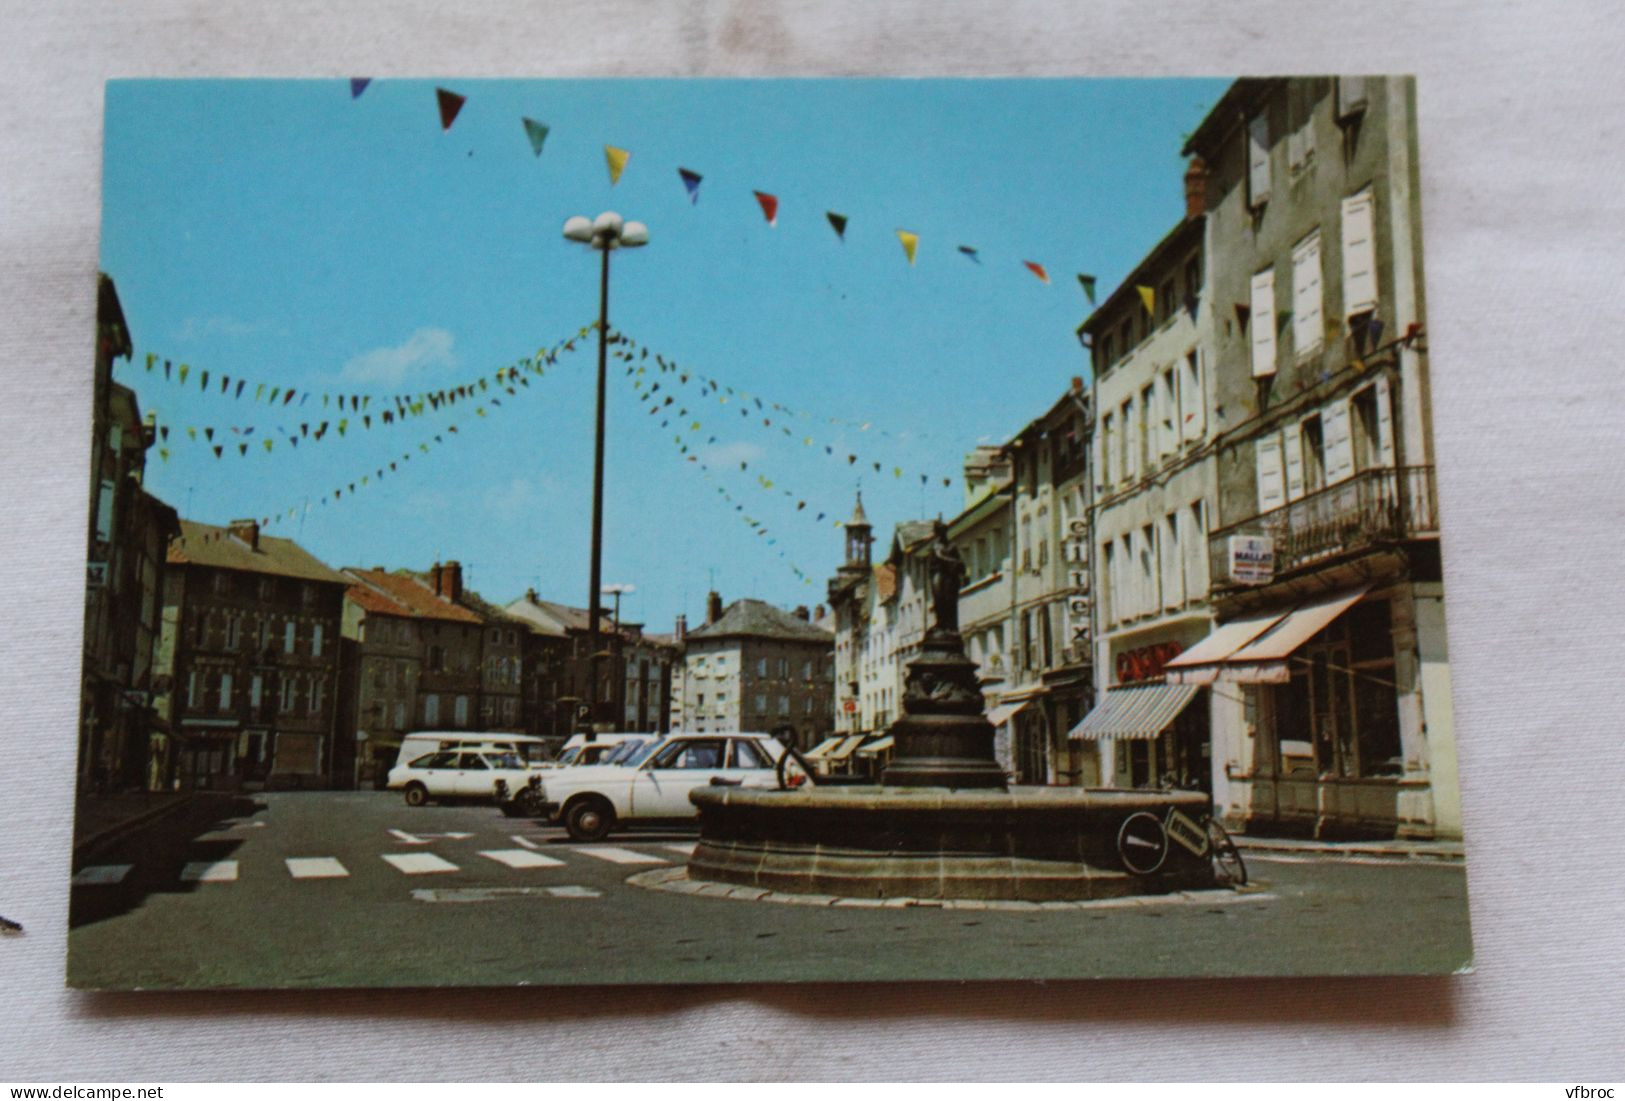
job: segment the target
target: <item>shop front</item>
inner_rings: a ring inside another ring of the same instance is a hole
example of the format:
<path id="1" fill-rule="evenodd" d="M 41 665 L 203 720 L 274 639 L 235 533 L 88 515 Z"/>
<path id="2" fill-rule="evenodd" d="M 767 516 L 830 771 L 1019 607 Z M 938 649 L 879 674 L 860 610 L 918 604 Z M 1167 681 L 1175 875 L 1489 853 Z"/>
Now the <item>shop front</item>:
<path id="1" fill-rule="evenodd" d="M 1111 679 L 1092 710 L 1067 731 L 1068 742 L 1098 759 L 1098 773 L 1106 786 L 1121 788 L 1176 788 L 1211 793 L 1213 789 L 1212 743 L 1206 693 L 1200 686 L 1169 685 L 1165 678 L 1165 667 L 1203 637 L 1209 623 L 1205 617 L 1188 617 L 1137 631 L 1123 632 L 1105 639 L 1105 670 Z"/>
<path id="2" fill-rule="evenodd" d="M 1447 704 L 1430 734 L 1423 694 L 1428 652 L 1442 645 L 1442 597 L 1410 582 L 1378 588 L 1370 582 L 1261 609 L 1220 624 L 1208 638 L 1167 664 L 1169 686 L 1209 688 L 1222 761 L 1217 804 L 1227 821 L 1250 832 L 1327 837 L 1449 836 L 1452 819 L 1459 837 L 1459 811 L 1439 807 L 1433 787 L 1433 763 L 1448 752 L 1452 775 L 1455 757 Z M 1437 617 L 1418 604 L 1439 604 Z"/>

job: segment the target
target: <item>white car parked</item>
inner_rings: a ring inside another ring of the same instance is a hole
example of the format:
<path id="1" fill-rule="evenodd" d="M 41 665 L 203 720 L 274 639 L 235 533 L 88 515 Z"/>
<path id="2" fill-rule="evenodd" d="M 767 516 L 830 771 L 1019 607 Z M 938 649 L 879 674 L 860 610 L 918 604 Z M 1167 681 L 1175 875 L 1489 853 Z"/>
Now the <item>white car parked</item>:
<path id="1" fill-rule="evenodd" d="M 387 789 L 403 791 L 406 803 L 411 806 L 422 806 L 432 799 L 495 799 L 496 784 L 499 779 L 510 789 L 522 788 L 535 774 L 516 753 L 487 749 L 479 750 L 459 749 L 430 752 L 391 769 L 388 775 Z"/>
<path id="2" fill-rule="evenodd" d="M 529 792 L 508 784 L 517 797 L 503 806 L 506 814 L 515 803 L 534 816 L 561 822 L 576 841 L 599 841 L 619 826 L 632 822 L 647 824 L 693 822 L 698 812 L 689 799 L 690 791 L 716 781 L 754 786 L 777 786 L 776 765 L 785 748 L 771 735 L 752 733 L 677 733 L 631 757 L 626 764 L 580 766 L 529 776 Z"/>

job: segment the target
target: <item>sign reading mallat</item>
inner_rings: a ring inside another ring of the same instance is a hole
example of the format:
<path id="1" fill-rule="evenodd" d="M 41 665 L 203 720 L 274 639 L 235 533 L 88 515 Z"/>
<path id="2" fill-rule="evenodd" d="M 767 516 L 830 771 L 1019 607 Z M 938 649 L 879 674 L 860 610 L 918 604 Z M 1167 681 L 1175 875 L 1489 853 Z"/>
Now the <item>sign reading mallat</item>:
<path id="1" fill-rule="evenodd" d="M 1228 571 L 1231 580 L 1238 584 L 1266 584 L 1273 580 L 1274 570 L 1274 553 L 1273 538 L 1268 536 L 1231 535 L 1228 541 Z"/>

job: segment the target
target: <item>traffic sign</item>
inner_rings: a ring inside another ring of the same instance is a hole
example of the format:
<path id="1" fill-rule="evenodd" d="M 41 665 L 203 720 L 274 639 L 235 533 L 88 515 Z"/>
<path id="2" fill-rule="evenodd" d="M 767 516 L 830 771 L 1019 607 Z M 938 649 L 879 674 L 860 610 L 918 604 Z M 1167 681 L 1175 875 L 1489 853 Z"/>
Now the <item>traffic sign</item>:
<path id="1" fill-rule="evenodd" d="M 1156 872 L 1166 859 L 1168 850 L 1168 836 L 1160 820 L 1149 812 L 1138 812 L 1125 819 L 1119 831 L 1117 841 L 1119 854 L 1126 869 L 1136 874 L 1146 875 Z"/>

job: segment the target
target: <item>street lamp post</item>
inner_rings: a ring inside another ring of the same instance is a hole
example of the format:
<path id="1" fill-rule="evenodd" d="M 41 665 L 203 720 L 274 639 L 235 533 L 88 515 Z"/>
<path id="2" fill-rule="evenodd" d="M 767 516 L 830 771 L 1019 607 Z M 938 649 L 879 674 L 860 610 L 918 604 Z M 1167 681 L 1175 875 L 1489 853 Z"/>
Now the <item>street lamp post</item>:
<path id="1" fill-rule="evenodd" d="M 594 739 L 594 724 L 600 717 L 600 652 L 599 645 L 606 390 L 609 256 L 616 248 L 644 246 L 648 241 L 647 227 L 638 222 L 625 222 L 616 212 L 604 212 L 591 221 L 582 216 L 571 217 L 564 223 L 563 236 L 568 240 L 585 244 L 601 253 L 599 340 L 597 383 L 589 600 L 589 666 L 588 713 L 584 717 L 582 733 L 589 742 Z"/>
<path id="2" fill-rule="evenodd" d="M 601 592 L 606 595 L 613 595 L 615 602 L 613 612 L 613 641 L 608 652 L 616 661 L 616 674 L 622 681 L 622 691 L 618 696 L 612 692 L 611 699 L 617 724 L 624 720 L 626 697 L 626 680 L 623 662 L 623 638 L 621 632 L 620 608 L 622 594 L 635 592 L 635 585 L 628 583 L 617 583 L 603 586 Z"/>

